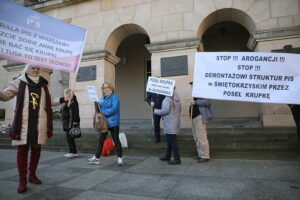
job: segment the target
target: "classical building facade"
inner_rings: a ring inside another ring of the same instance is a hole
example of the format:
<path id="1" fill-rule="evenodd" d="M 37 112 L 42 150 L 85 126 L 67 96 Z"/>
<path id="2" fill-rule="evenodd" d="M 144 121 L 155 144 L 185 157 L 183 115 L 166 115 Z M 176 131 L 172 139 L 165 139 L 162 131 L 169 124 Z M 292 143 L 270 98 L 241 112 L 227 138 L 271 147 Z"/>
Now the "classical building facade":
<path id="1" fill-rule="evenodd" d="M 92 128 L 93 106 L 86 91 L 86 85 L 95 85 L 99 96 L 101 96 L 101 83 L 109 82 L 116 86 L 116 94 L 120 97 L 121 105 L 121 120 L 133 120 L 137 122 L 151 119 L 151 110 L 145 101 L 145 89 L 148 76 L 161 76 L 165 58 L 184 56 L 187 60 L 187 73 L 174 76 L 170 75 L 164 78 L 176 80 L 176 87 L 182 102 L 182 128 L 190 128 L 188 109 L 191 98 L 191 89 L 189 83 L 193 79 L 195 52 L 212 51 L 238 51 L 269 52 L 282 49 L 286 45 L 290 45 L 294 48 L 300 47 L 300 0 L 143 0 L 41 0 L 25 1 L 17 0 L 16 2 L 55 18 L 88 30 L 88 34 L 81 63 L 81 69 L 95 68 L 96 78 L 88 78 L 83 81 L 76 81 L 76 74 L 68 74 L 56 71 L 47 76 L 51 81 L 54 96 L 60 96 L 64 88 L 73 86 L 79 102 L 82 122 L 81 127 Z M 212 107 L 216 119 L 256 119 L 264 126 L 289 126 L 294 125 L 290 111 L 286 105 L 278 104 L 266 104 L 213 100 Z M 24 65 L 0 60 L 1 66 L 0 70 L 1 76 L 0 83 L 1 89 L 10 81 L 20 73 Z M 13 102 L 6 103 L 0 102 L 0 108 L 6 110 L 5 119 L 7 123 L 12 119 L 13 107 Z M 47 69 L 44 74 L 48 73 Z"/>

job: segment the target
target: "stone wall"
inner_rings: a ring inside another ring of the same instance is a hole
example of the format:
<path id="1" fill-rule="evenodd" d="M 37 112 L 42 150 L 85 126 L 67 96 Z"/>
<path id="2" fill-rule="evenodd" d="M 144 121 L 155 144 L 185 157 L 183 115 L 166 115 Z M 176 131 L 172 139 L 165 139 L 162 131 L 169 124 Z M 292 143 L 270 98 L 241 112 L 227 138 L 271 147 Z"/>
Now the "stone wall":
<path id="1" fill-rule="evenodd" d="M 295 30 L 300 26 L 300 0 L 174 0 L 75 0 L 54 0 L 34 5 L 30 7 L 48 15 L 88 30 L 88 35 L 84 51 L 86 56 L 82 61 L 81 66 L 97 65 L 97 80 L 85 83 L 79 83 L 75 84 L 75 90 L 78 95 L 81 106 L 82 124 L 86 127 L 91 126 L 91 112 L 93 108 L 88 99 L 85 89 L 86 85 L 94 84 L 100 93 L 100 86 L 104 81 L 115 82 L 115 66 L 118 59 L 115 55 L 119 44 L 128 36 L 138 33 L 148 35 L 150 43 L 159 48 L 161 43 L 165 45 L 176 45 L 182 41 L 192 41 L 196 38 L 200 39 L 209 26 L 222 21 L 234 21 L 244 26 L 252 36 L 248 45 L 253 51 L 265 51 L 269 52 L 274 49 L 278 49 L 287 44 L 300 47 L 298 31 L 283 37 L 271 37 L 259 38 L 262 32 L 272 33 L 277 30 L 283 30 L 291 28 Z M 201 49 L 202 44 L 193 45 L 180 48 L 165 48 L 161 50 L 149 50 L 152 54 L 151 58 L 153 64 L 152 75 L 160 75 L 160 58 L 178 55 L 188 55 L 188 76 L 168 77 L 177 81 L 177 88 L 182 99 L 184 110 L 188 105 L 190 94 L 190 86 L 185 84 L 193 78 L 194 53 Z M 264 125 L 273 125 L 267 116 L 281 114 L 290 115 L 288 109 L 279 109 L 274 105 L 262 105 L 260 109 L 262 113 L 262 117 L 267 123 Z M 60 83 L 63 76 L 58 72 L 53 72 L 51 83 L 54 87 L 54 95 L 60 95 L 65 86 Z M 0 89 L 6 85 L 18 71 L 12 72 L 1 70 Z M 187 114 L 183 111 L 183 127 L 188 127 Z M 12 103 L 1 103 L 0 104 L 11 111 Z M 72 86 L 76 77 L 71 73 L 69 85 Z M 105 55 L 99 56 L 97 52 Z M 286 124 L 293 123 L 289 120 Z M 1 61 L 2 65 L 7 63 Z"/>

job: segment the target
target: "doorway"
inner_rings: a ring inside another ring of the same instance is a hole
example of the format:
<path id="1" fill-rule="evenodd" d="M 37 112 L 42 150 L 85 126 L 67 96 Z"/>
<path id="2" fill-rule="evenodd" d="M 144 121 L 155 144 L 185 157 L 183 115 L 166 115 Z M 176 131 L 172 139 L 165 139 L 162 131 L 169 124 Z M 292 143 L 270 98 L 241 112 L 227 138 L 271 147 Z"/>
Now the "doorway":
<path id="1" fill-rule="evenodd" d="M 246 29 L 241 25 L 235 22 L 227 21 L 217 23 L 209 27 L 204 33 L 202 37 L 203 41 L 203 47 L 205 52 L 218 52 L 222 51 L 227 52 L 245 52 L 250 51 L 247 45 L 250 35 L 247 29 Z M 258 118 L 259 114 L 258 109 L 259 107 L 257 103 L 244 102 L 232 101 L 216 100 L 212 100 L 212 109 L 215 118 Z"/>
<path id="2" fill-rule="evenodd" d="M 124 39 L 120 44 L 115 55 L 120 58 L 120 62 L 116 65 L 115 74 L 116 93 L 120 99 L 121 111 L 121 120 L 125 121 L 136 120 L 150 120 L 152 116 L 152 111 L 148 105 L 146 101 L 146 91 L 147 77 L 151 75 L 151 55 L 147 49 L 145 48 L 145 44 L 149 43 L 149 39 L 147 35 L 143 34 L 133 34 Z"/>

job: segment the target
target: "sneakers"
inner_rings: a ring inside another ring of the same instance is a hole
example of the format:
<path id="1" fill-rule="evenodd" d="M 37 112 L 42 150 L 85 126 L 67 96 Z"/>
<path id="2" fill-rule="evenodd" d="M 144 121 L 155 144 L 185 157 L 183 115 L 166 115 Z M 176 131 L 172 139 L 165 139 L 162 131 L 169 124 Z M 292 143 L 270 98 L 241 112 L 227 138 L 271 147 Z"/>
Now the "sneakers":
<path id="1" fill-rule="evenodd" d="M 92 158 L 88 159 L 88 163 L 91 164 L 99 165 L 100 163 L 100 159 L 99 159 L 94 156 Z"/>
<path id="2" fill-rule="evenodd" d="M 100 163 L 100 159 L 99 159 L 94 156 L 92 158 L 88 159 L 88 163 L 91 164 L 99 165 Z M 122 157 L 118 157 L 117 162 L 118 166 L 123 166 L 124 165 Z"/>
<path id="3" fill-rule="evenodd" d="M 118 166 L 123 166 L 124 165 L 122 157 L 118 157 L 117 162 Z"/>
<path id="4" fill-rule="evenodd" d="M 70 153 L 66 153 L 68 154 L 64 154 L 64 157 L 71 158 L 79 156 L 77 155 L 79 154 Z"/>

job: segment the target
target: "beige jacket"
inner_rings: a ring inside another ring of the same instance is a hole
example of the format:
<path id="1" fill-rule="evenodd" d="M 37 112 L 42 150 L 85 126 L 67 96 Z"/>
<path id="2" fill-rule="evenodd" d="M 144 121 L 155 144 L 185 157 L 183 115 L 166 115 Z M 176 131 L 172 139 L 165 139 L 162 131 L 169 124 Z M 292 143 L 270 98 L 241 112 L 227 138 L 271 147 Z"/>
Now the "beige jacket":
<path id="1" fill-rule="evenodd" d="M 47 137 L 47 123 L 46 102 L 45 93 L 43 89 L 41 90 L 40 105 L 39 113 L 38 134 L 38 144 L 45 144 L 48 138 Z M 21 140 L 12 140 L 12 145 L 22 145 L 26 144 L 27 140 L 27 131 L 28 123 L 29 115 L 28 117 L 29 111 L 29 91 L 27 86 L 26 85 L 24 98 L 23 113 L 22 119 L 21 136 Z M 24 74 L 17 79 L 11 82 L 7 88 L 0 92 L 0 101 L 7 101 L 13 98 L 17 95 L 20 81 L 21 80 L 28 84 L 28 82 Z M 52 106 L 55 106 L 59 104 L 59 98 L 55 99 L 51 99 Z M 50 87 L 49 90 L 50 94 L 52 97 L 50 89 Z"/>

